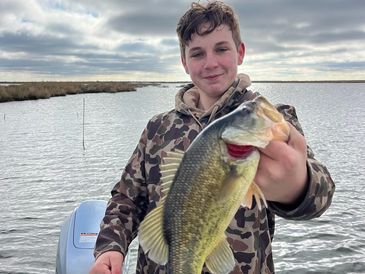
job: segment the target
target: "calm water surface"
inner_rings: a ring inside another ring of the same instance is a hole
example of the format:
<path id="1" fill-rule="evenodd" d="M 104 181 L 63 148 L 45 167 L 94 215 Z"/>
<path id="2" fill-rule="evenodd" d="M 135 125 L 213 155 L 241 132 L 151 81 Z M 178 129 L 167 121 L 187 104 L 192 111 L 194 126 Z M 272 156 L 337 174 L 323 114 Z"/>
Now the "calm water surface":
<path id="1" fill-rule="evenodd" d="M 131 93 L 74 95 L 43 100 L 4 103 L 0 105 L 0 273 L 54 273 L 58 238 L 62 222 L 81 201 L 92 199 L 108 199 L 111 188 L 119 179 L 122 170 L 133 150 L 146 123 L 152 115 L 172 108 L 177 87 L 174 83 L 158 87 L 145 87 Z M 254 83 L 252 89 L 260 92 L 276 103 L 281 102 L 295 105 L 309 144 L 316 153 L 316 157 L 327 165 L 336 183 L 337 188 L 331 208 L 320 218 L 309 221 L 296 222 L 279 219 L 274 240 L 274 257 L 277 273 L 365 273 L 365 172 L 364 168 L 365 156 L 365 84 L 299 83 Z M 86 103 L 85 126 L 85 152 L 82 143 L 82 103 L 84 98 Z"/>

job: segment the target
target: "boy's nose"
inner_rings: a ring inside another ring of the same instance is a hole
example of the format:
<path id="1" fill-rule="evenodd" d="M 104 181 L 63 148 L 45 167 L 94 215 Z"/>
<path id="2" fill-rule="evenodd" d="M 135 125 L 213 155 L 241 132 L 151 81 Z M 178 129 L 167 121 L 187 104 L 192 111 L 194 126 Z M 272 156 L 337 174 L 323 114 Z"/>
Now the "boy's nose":
<path id="1" fill-rule="evenodd" d="M 211 54 L 207 54 L 206 57 L 205 68 L 208 69 L 217 67 L 218 64 L 216 56 L 214 54 L 210 53 Z"/>

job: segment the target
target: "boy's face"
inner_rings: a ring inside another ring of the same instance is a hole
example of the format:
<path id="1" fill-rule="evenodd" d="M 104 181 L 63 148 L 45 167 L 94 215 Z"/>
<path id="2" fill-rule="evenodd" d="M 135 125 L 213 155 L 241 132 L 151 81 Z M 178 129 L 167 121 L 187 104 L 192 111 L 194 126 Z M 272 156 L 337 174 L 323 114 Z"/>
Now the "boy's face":
<path id="1" fill-rule="evenodd" d="M 200 95 L 200 100 L 206 101 L 202 104 L 210 106 L 215 103 L 234 81 L 237 75 L 237 67 L 242 63 L 245 51 L 243 43 L 237 48 L 234 42 L 231 31 L 227 25 L 221 25 L 209 34 L 202 36 L 195 34 L 192 35 L 191 40 L 185 49 L 185 56 L 181 59 L 186 72 L 190 75 L 192 82 L 198 87 Z"/>

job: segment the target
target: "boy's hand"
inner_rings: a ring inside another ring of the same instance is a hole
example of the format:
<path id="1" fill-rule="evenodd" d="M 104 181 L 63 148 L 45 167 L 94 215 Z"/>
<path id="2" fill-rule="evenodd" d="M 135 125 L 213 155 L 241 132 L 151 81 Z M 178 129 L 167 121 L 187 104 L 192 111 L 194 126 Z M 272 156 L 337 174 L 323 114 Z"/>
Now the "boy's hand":
<path id="1" fill-rule="evenodd" d="M 122 254 L 122 253 L 115 251 L 108 251 L 99 256 L 95 262 L 89 274 L 122 274 L 122 266 L 124 258 Z"/>
<path id="2" fill-rule="evenodd" d="M 305 188 L 307 181 L 307 169 L 306 165 L 307 155 L 307 148 L 305 138 L 289 123 L 290 129 L 289 138 L 287 142 L 277 141 L 271 141 L 264 149 L 260 149 L 261 156 L 257 173 L 255 178 L 255 182 L 263 192 L 267 200 L 288 204 L 294 203 L 301 195 L 306 188 Z"/>

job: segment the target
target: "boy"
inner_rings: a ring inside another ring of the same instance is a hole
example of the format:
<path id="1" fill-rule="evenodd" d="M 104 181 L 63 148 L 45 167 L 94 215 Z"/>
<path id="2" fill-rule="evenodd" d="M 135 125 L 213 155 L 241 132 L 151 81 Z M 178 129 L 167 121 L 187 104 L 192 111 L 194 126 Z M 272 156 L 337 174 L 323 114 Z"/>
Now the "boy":
<path id="1" fill-rule="evenodd" d="M 157 115 L 150 120 L 145 129 L 135 151 L 127 165 L 120 181 L 114 188 L 101 227 L 95 249 L 96 262 L 90 273 L 119 273 L 129 244 L 136 235 L 140 223 L 148 212 L 155 208 L 161 194 L 159 165 L 166 152 L 176 149 L 186 150 L 192 141 L 203 128 L 212 121 L 231 111 L 244 101 L 254 98 L 256 94 L 246 89 L 251 84 L 247 75 L 237 75 L 238 65 L 242 64 L 245 52 L 245 48 L 240 36 L 238 21 L 232 9 L 222 2 L 211 2 L 206 5 L 194 3 L 180 20 L 177 29 L 181 52 L 181 60 L 185 70 L 190 76 L 192 83 L 181 89 L 176 96 L 176 105 L 174 110 Z M 293 107 L 281 104 L 278 109 L 290 124 L 290 134 L 288 142 L 272 141 L 261 153 L 260 163 L 255 179 L 256 184 L 260 187 L 268 201 L 268 209 L 259 210 L 256 204 L 251 210 L 241 207 L 227 229 L 226 234 L 235 256 L 236 265 L 232 273 L 274 273 L 271 244 L 274 232 L 275 215 L 290 219 L 308 219 L 320 216 L 330 205 L 334 189 L 334 184 L 326 168 L 314 159 L 312 151 L 308 148 Z M 140 248 L 138 254 L 137 273 L 166 273 L 166 266 L 157 265 L 147 257 Z M 210 273 L 204 266 L 203 273 Z"/>

